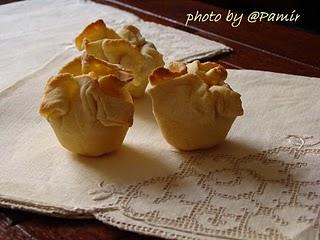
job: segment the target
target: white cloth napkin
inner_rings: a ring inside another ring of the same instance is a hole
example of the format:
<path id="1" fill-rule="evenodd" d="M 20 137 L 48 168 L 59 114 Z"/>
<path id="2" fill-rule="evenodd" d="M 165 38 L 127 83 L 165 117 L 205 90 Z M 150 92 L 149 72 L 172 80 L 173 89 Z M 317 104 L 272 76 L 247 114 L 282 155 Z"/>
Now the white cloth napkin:
<path id="1" fill-rule="evenodd" d="M 66 54 L 69 48 L 74 48 L 73 44 L 73 40 L 82 29 L 91 22 L 95 21 L 100 18 L 104 20 L 110 27 L 117 28 L 129 24 L 137 26 L 148 41 L 154 42 L 158 49 L 165 57 L 166 61 L 178 60 L 189 61 L 217 55 L 231 50 L 230 48 L 222 44 L 199 37 L 179 30 L 153 23 L 144 21 L 132 14 L 112 7 L 88 1 L 72 0 L 35 0 L 31 1 L 24 1 L 0 6 L 0 27 L 1 31 L 0 38 L 0 91 L 10 86 L 12 83 L 20 81 L 24 76 L 42 68 L 51 61 L 55 59 L 62 54 Z M 66 62 L 62 61 L 60 67 Z"/>
<path id="2" fill-rule="evenodd" d="M 60 146 L 47 122 L 39 117 L 37 112 L 45 81 L 52 74 L 64 58 L 60 56 L 41 70 L 26 78 L 0 94 L 0 206 L 15 207 L 49 214 L 64 215 L 75 217 L 95 217 L 104 222 L 127 230 L 174 239 L 300 239 L 312 240 L 319 239 L 320 183 L 320 150 L 319 109 L 320 79 L 258 71 L 230 70 L 228 81 L 234 89 L 242 94 L 245 115 L 236 120 L 227 138 L 226 142 L 211 150 L 186 153 L 175 152 L 162 138 L 151 111 L 149 95 L 135 102 L 135 115 L 134 124 L 127 134 L 123 147 L 116 153 L 99 158 L 87 158 L 71 154 Z"/>

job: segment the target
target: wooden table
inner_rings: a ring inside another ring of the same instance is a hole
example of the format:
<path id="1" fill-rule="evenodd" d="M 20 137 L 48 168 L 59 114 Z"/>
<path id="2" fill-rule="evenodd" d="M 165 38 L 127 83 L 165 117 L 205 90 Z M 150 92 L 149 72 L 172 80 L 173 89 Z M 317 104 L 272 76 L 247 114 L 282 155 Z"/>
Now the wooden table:
<path id="1" fill-rule="evenodd" d="M 270 23 L 259 23 L 251 24 L 243 21 L 238 28 L 233 28 L 226 21 L 193 23 L 187 26 L 184 25 L 187 13 L 193 13 L 197 10 L 204 13 L 213 11 L 225 15 L 228 10 L 200 1 L 191 0 L 183 1 L 157 1 L 121 0 L 117 1 L 111 0 L 95 0 L 98 2 L 120 8 L 136 14 L 145 20 L 156 22 L 190 32 L 225 44 L 233 48 L 234 52 L 211 59 L 219 62 L 228 68 L 264 70 L 309 76 L 320 77 L 320 36 L 315 34 Z M 0 240 L 7 240 L 11 239 L 18 240 L 57 240 L 72 239 L 97 240 L 102 239 L 109 240 L 160 239 L 152 237 L 141 236 L 137 234 L 119 230 L 113 227 L 107 226 L 95 220 L 77 220 L 48 217 L 16 210 L 0 209 Z M 14 0 L 5 0 L 0 3 L 11 2 Z"/>

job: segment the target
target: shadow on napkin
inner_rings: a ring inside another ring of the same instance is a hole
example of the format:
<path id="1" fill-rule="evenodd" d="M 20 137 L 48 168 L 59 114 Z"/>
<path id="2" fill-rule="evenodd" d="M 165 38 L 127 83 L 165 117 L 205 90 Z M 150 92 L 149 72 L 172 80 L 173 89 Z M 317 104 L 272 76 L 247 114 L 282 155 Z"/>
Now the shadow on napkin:
<path id="1" fill-rule="evenodd" d="M 278 148 L 262 151 L 260 152 L 246 144 L 234 141 L 226 140 L 226 141 L 214 148 L 206 150 L 201 150 L 190 153 L 186 153 L 180 152 L 179 154 L 184 157 L 184 161 L 190 161 L 191 166 L 199 172 L 204 173 L 216 173 L 212 175 L 228 175 L 231 171 L 235 177 L 240 174 L 244 176 L 241 177 L 252 176 L 259 180 L 272 180 L 279 181 L 279 183 L 287 181 L 286 169 L 291 165 L 283 162 L 283 156 L 279 156 Z M 295 175 L 291 175 L 292 181 Z"/>
<path id="2" fill-rule="evenodd" d="M 73 161 L 74 159 L 85 165 L 92 170 L 99 173 L 100 176 L 103 176 L 107 179 L 112 179 L 116 181 L 120 181 L 122 184 L 127 183 L 132 183 L 132 181 L 136 181 L 144 179 L 148 177 L 170 174 L 173 169 L 170 169 L 170 166 L 166 165 L 164 161 L 161 160 L 161 156 L 157 156 L 151 152 L 141 150 L 140 148 L 134 148 L 127 145 L 123 145 L 120 150 L 112 154 L 105 155 L 101 157 L 97 158 L 88 157 L 72 154 Z"/>
<path id="3" fill-rule="evenodd" d="M 258 185 L 262 185 L 268 181 L 274 181 L 279 183 L 279 186 L 286 182 L 288 177 L 286 171 L 287 165 L 271 151 L 258 152 L 249 146 L 238 142 L 227 141 L 213 149 L 190 152 L 171 152 L 170 159 L 163 160 L 163 156 L 159 156 L 150 151 L 128 145 L 124 145 L 118 152 L 97 158 L 86 157 L 73 154 L 72 158 L 77 161 L 96 172 L 104 179 L 111 179 L 119 184 L 130 184 L 159 176 L 163 177 L 175 174 L 181 175 L 181 177 L 193 175 L 200 177 L 206 175 L 210 176 L 212 185 L 223 185 L 227 190 L 227 185 L 232 185 L 237 184 L 244 188 L 248 188 L 253 187 L 252 192 L 259 188 Z M 234 154 L 241 151 L 242 155 L 236 155 Z M 293 180 L 295 176 L 290 176 Z"/>

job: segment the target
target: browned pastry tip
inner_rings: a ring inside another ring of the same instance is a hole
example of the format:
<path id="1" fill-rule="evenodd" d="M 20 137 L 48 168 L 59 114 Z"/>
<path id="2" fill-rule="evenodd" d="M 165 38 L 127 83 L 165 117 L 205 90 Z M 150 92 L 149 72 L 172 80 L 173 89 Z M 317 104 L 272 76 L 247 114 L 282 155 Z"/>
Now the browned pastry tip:
<path id="1" fill-rule="evenodd" d="M 78 76 L 86 74 L 90 76 L 93 79 L 97 79 L 104 76 L 112 74 L 120 80 L 127 83 L 133 79 L 133 75 L 132 75 L 131 71 L 123 69 L 121 65 L 117 64 L 113 64 L 104 60 L 95 57 L 84 52 L 81 56 L 75 58 L 64 66 L 63 66 L 59 72 L 59 74 L 67 73 L 74 76 Z"/>
<path id="2" fill-rule="evenodd" d="M 107 27 L 102 19 L 100 19 L 88 25 L 75 39 L 75 43 L 76 47 L 80 50 L 84 49 L 83 41 L 86 39 L 90 42 L 106 38 L 112 39 L 116 39 L 121 37 L 112 29 Z"/>
<path id="3" fill-rule="evenodd" d="M 208 77 L 210 77 L 211 81 L 207 82 L 209 85 L 213 85 L 217 83 L 218 82 L 223 82 L 227 77 L 227 72 L 225 68 L 221 65 L 215 62 L 206 62 L 204 63 L 200 63 L 199 65 L 199 69 L 205 72 Z"/>
<path id="4" fill-rule="evenodd" d="M 174 62 L 169 64 L 168 68 L 160 67 L 156 68 L 151 74 L 149 77 L 149 80 L 152 85 L 156 85 L 167 80 L 169 80 L 178 77 L 187 73 L 187 69 L 185 64 L 183 63 L 178 62 Z"/>
<path id="5" fill-rule="evenodd" d="M 82 70 L 83 74 L 86 74 L 92 72 L 99 77 L 100 76 L 104 76 L 109 75 L 111 74 L 119 79 L 119 81 L 124 82 L 124 84 L 130 82 L 133 78 L 131 71 L 123 69 L 119 64 L 113 64 L 104 60 L 96 58 L 93 56 L 84 53 L 82 59 Z"/>
<path id="6" fill-rule="evenodd" d="M 168 69 L 172 72 L 176 73 L 185 74 L 187 73 L 187 68 L 185 64 L 180 62 L 172 62 L 168 65 Z"/>
<path id="7" fill-rule="evenodd" d="M 140 30 L 136 27 L 132 25 L 127 25 L 123 28 L 125 28 L 131 32 L 135 34 L 139 34 L 140 32 Z"/>

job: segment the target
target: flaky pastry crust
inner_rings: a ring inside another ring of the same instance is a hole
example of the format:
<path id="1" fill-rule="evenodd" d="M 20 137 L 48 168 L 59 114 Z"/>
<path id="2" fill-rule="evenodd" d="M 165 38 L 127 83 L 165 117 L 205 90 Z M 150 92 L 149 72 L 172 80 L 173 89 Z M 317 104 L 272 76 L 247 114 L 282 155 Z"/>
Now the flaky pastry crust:
<path id="1" fill-rule="evenodd" d="M 118 149 L 121 145 L 128 129 L 133 123 L 133 113 L 134 111 L 132 98 L 125 86 L 132 80 L 131 74 L 123 69 L 118 65 L 109 63 L 85 54 L 76 58 L 64 66 L 57 75 L 49 79 L 46 85 L 44 94 L 40 108 L 40 114 L 48 120 L 61 144 L 70 151 L 84 155 L 91 156 L 98 156 Z"/>
<path id="2" fill-rule="evenodd" d="M 106 26 L 101 19 L 93 23 L 88 25 L 78 36 L 75 41 L 77 48 L 81 50 L 84 49 L 88 54 L 100 59 L 108 61 L 115 64 L 119 64 L 127 70 L 131 71 L 133 75 L 133 81 L 126 85 L 127 88 L 133 97 L 140 97 L 144 95 L 144 92 L 148 82 L 148 78 L 153 69 L 165 65 L 162 56 L 153 44 L 145 40 L 137 27 L 131 25 L 125 26 L 116 32 Z"/>
<path id="3" fill-rule="evenodd" d="M 100 19 L 90 24 L 76 37 L 75 42 L 76 47 L 80 50 L 84 49 L 83 42 L 85 40 L 90 41 L 94 41 L 106 38 L 111 39 L 115 39 L 122 38 L 112 29 L 107 27 L 103 21 L 103 20 Z"/>
<path id="4" fill-rule="evenodd" d="M 242 115 L 243 111 L 240 96 L 237 92 L 233 91 L 229 85 L 224 82 L 227 76 L 227 73 L 223 66 L 213 62 L 200 63 L 198 60 L 186 65 L 183 63 L 172 63 L 167 68 L 161 67 L 154 70 L 149 78 L 152 87 L 148 90 L 152 98 L 153 112 L 155 117 L 163 135 L 167 142 L 178 149 L 187 151 L 212 147 L 220 143 L 224 140 L 236 117 Z"/>

